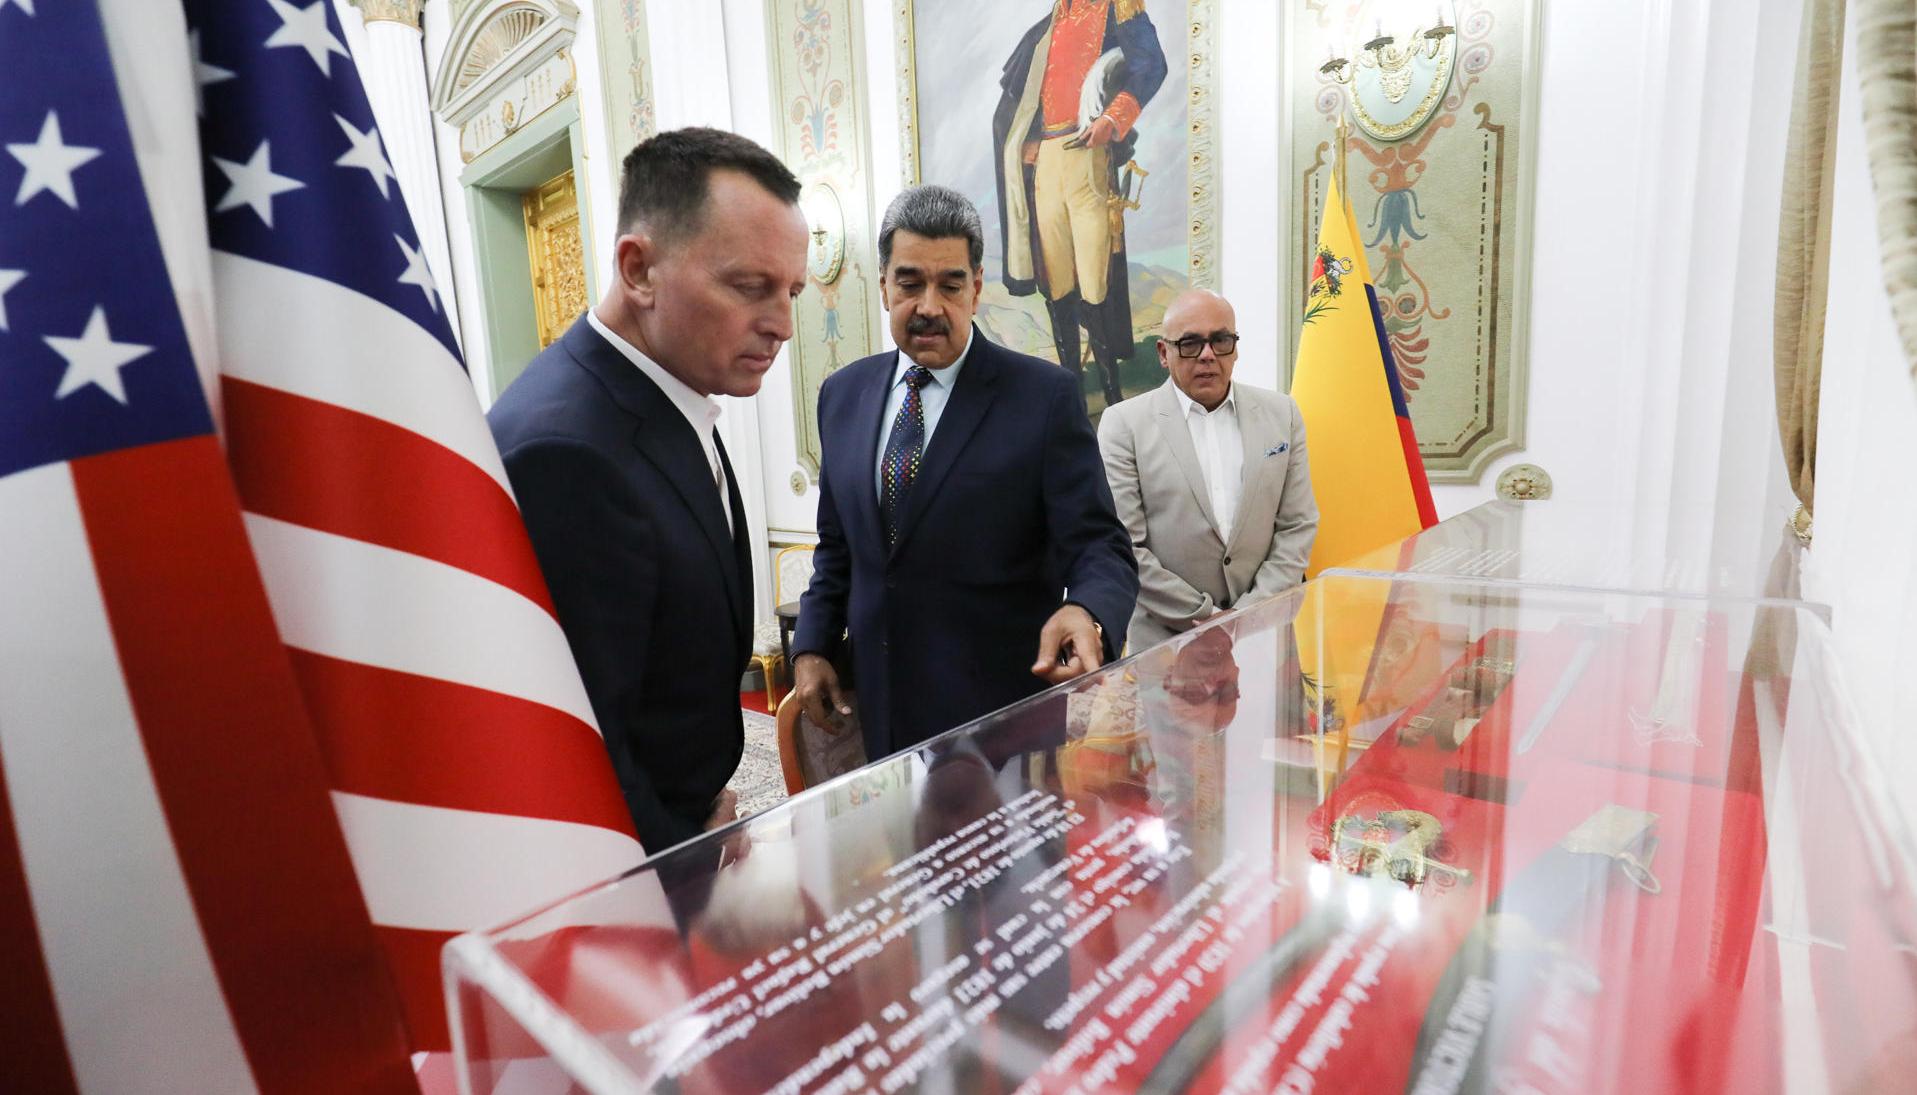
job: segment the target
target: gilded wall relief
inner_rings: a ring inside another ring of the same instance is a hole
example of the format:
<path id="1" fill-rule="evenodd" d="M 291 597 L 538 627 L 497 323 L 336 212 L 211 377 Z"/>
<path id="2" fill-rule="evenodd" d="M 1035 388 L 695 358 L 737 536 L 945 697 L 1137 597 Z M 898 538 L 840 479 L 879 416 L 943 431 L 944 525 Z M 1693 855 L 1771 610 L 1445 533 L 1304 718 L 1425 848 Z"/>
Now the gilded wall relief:
<path id="1" fill-rule="evenodd" d="M 1539 16 L 1537 0 L 1439 0 L 1417 5 L 1378 0 L 1292 0 L 1289 6 L 1291 147 L 1289 255 L 1289 334 L 1294 359 L 1312 247 L 1336 150 L 1334 132 L 1341 114 L 1352 122 L 1346 156 L 1352 205 L 1369 255 L 1385 324 L 1431 481 L 1474 484 L 1494 456 L 1522 447 L 1528 365 L 1525 361 Z M 1342 71 L 1327 61 L 1346 59 Z"/>
<path id="2" fill-rule="evenodd" d="M 983 331 L 1000 344 L 1078 369 L 1091 412 L 1164 383 L 1152 344 L 1165 307 L 1176 293 L 1191 285 L 1216 287 L 1219 228 L 1216 180 L 1213 0 L 1019 0 L 989 5 L 932 0 L 896 0 L 904 181 L 952 185 L 974 200 L 985 222 L 985 291 L 978 318 Z M 1075 171 L 1090 187 L 1069 187 Z"/>
<path id="3" fill-rule="evenodd" d="M 613 178 L 618 179 L 621 161 L 632 148 L 657 131 L 645 0 L 604 0 L 594 7 L 598 30 L 598 57 L 603 88 Z"/>
<path id="4" fill-rule="evenodd" d="M 864 99 L 862 28 L 858 4 L 852 0 L 767 0 L 768 49 L 774 64 L 773 87 L 777 150 L 805 186 L 800 205 L 813 235 L 808 261 L 808 285 L 795 306 L 796 332 L 788 347 L 792 369 L 796 444 L 799 463 L 815 481 L 819 473 L 820 445 L 816 413 L 820 385 L 836 368 L 873 352 L 878 343 L 880 309 L 871 202 L 869 138 L 862 107 Z"/>

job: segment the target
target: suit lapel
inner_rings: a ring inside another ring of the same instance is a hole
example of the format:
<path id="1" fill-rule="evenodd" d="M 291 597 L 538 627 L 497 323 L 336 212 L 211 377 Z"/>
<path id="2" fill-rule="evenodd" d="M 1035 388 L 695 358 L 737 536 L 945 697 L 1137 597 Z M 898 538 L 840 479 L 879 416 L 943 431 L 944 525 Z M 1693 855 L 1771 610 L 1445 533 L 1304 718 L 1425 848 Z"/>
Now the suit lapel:
<path id="1" fill-rule="evenodd" d="M 691 513 L 718 559 L 735 559 L 735 545 L 701 442 L 684 416 L 659 387 L 587 323 L 583 316 L 564 337 L 573 356 L 604 384 L 616 404 L 635 420 L 634 447 L 661 473 Z M 723 567 L 725 584 L 735 617 L 740 614 L 744 599 L 736 567 Z"/>
<path id="2" fill-rule="evenodd" d="M 1214 534 L 1218 534 L 1219 522 L 1213 511 L 1207 487 L 1178 395 L 1170 381 L 1153 393 L 1154 408 L 1161 435 L 1171 450 L 1193 496 Z"/>
<path id="3" fill-rule="evenodd" d="M 984 418 L 994 398 L 998 366 L 995 347 L 974 327 L 971 349 L 950 394 L 924 454 L 919 473 L 906 497 L 900 518 L 895 553 L 906 542 L 963 449 Z"/>
<path id="4" fill-rule="evenodd" d="M 635 431 L 633 441 L 639 452 L 661 472 L 694 515 L 701 530 L 718 558 L 729 560 L 734 557 L 734 539 L 729 529 L 703 451 L 689 425 L 674 407 L 659 393 L 663 406 Z M 736 615 L 740 599 L 736 570 L 726 566 L 726 587 Z"/>
<path id="5" fill-rule="evenodd" d="M 851 451 L 861 455 L 846 471 L 854 500 L 849 510 L 858 515 L 865 534 L 882 543 L 883 534 L 878 507 L 875 469 L 889 424 L 882 420 L 887 397 L 897 368 L 896 350 L 858 394 L 850 425 L 853 444 Z"/>
<path id="6" fill-rule="evenodd" d="M 1235 387 L 1234 395 L 1243 451 L 1243 466 L 1239 499 L 1232 526 L 1232 537 L 1235 541 L 1244 530 L 1246 516 L 1254 500 L 1257 491 L 1261 490 L 1268 460 L 1265 455 L 1269 447 L 1278 442 L 1273 418 L 1262 405 L 1247 396 L 1243 386 Z"/>
<path id="7" fill-rule="evenodd" d="M 742 496 L 735 473 L 724 444 L 715 436 L 715 445 L 726 478 L 728 491 L 727 502 L 732 515 L 733 578 L 740 595 L 734 599 L 734 622 L 741 636 L 748 636 L 751 631 L 751 598 L 743 594 L 752 587 L 751 548 Z"/>

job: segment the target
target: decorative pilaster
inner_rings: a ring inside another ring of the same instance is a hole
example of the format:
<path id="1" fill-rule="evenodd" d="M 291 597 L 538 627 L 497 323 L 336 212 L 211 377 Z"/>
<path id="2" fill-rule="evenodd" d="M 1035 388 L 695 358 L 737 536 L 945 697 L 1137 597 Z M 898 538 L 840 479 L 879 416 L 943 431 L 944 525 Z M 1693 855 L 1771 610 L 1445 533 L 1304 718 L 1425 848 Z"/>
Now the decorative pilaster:
<path id="1" fill-rule="evenodd" d="M 420 31 L 424 0 L 348 0 L 356 7 L 360 9 L 365 22 L 369 24 L 382 21 L 399 23 L 416 31 Z"/>
<path id="2" fill-rule="evenodd" d="M 427 78 L 420 26 L 423 0 L 349 0 L 360 11 L 366 25 L 367 54 L 356 60 L 384 145 L 440 295 L 450 315 L 455 315 L 452 271 L 432 115 L 427 96 Z"/>

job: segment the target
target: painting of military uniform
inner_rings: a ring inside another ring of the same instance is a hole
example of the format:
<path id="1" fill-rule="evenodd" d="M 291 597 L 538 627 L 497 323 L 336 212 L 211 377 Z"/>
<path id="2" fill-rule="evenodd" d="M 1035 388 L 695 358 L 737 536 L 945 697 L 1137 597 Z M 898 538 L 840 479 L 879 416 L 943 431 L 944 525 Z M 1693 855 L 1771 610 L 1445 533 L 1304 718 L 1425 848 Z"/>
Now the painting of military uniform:
<path id="1" fill-rule="evenodd" d="M 1190 284 L 1209 284 L 1214 247 L 1212 217 L 1193 218 L 1192 203 L 1210 196 L 1208 50 L 1194 51 L 1187 36 L 1207 33 L 1209 0 L 1038 0 L 980 5 L 901 0 L 904 131 L 908 178 L 954 186 L 975 200 L 987 222 L 986 289 L 977 320 L 989 338 L 1076 371 L 1092 413 L 1164 382 L 1149 342 L 1170 299 Z"/>

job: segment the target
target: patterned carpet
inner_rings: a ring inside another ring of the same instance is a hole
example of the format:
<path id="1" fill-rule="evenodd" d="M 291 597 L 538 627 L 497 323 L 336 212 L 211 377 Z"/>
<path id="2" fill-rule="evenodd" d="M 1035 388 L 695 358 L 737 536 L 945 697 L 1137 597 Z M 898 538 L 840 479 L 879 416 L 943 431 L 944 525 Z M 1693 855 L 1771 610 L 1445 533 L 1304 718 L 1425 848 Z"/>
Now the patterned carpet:
<path id="1" fill-rule="evenodd" d="M 776 722 L 772 716 L 761 711 L 744 710 L 745 745 L 739 768 L 728 785 L 739 798 L 739 815 L 743 817 L 762 811 L 787 798 L 776 738 Z"/>

